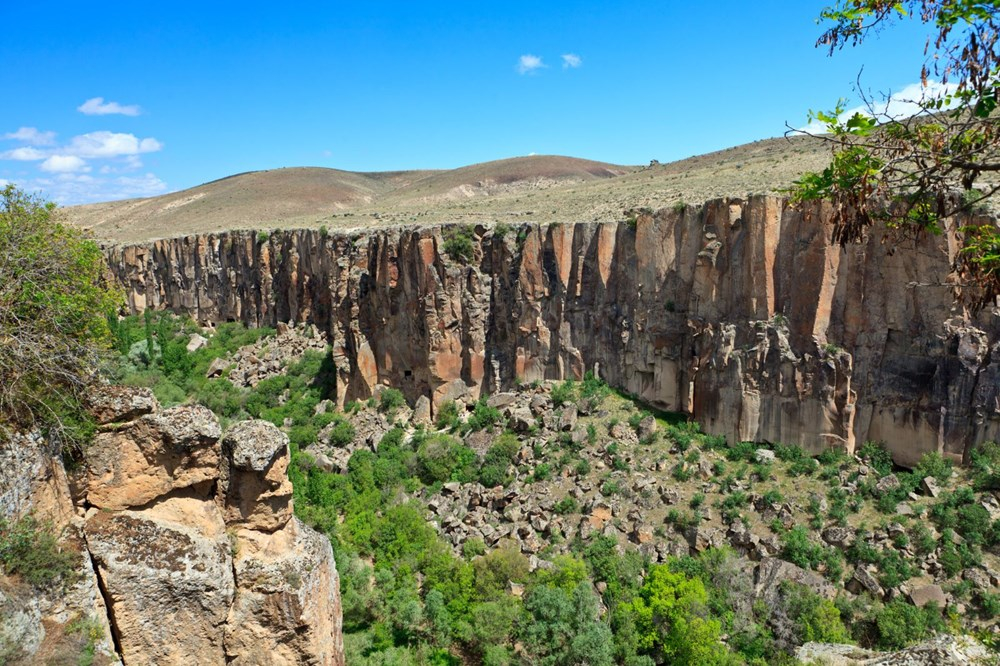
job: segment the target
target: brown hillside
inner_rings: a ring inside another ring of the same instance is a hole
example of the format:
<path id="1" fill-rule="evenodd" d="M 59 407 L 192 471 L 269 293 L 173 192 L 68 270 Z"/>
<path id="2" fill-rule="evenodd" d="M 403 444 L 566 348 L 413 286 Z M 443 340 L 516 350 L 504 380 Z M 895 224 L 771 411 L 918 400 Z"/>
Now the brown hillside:
<path id="1" fill-rule="evenodd" d="M 230 229 L 326 226 L 332 230 L 397 224 L 461 222 L 580 221 L 621 219 L 624 210 L 641 207 L 659 208 L 681 202 L 698 203 L 714 197 L 774 192 L 787 186 L 805 170 L 820 168 L 828 154 L 820 142 L 806 137 L 764 140 L 671 163 L 628 167 L 563 156 L 530 156 L 493 161 L 445 171 L 406 171 L 375 173 L 358 173 L 322 168 L 289 168 L 240 174 L 163 196 L 65 208 L 65 219 L 108 241 L 127 242 Z"/>

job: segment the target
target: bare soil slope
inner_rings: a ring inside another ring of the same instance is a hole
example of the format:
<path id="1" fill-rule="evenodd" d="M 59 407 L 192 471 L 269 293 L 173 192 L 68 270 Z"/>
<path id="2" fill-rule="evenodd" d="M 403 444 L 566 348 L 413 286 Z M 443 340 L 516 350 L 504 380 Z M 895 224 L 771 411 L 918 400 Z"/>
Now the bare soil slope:
<path id="1" fill-rule="evenodd" d="M 773 192 L 786 187 L 805 170 L 821 168 L 827 152 L 820 142 L 804 137 L 765 140 L 667 164 L 628 167 L 563 156 L 530 156 L 500 160 L 444 171 L 408 171 L 377 173 L 358 173 L 322 168 L 290 168 L 241 174 L 163 196 L 65 208 L 65 219 L 108 241 L 125 243 L 196 233 L 249 228 L 261 229 L 326 226 L 332 230 L 354 229 L 393 224 L 431 224 L 455 222 L 585 221 L 621 219 L 625 210 L 643 207 L 657 208 L 680 203 L 699 203 L 711 198 Z"/>

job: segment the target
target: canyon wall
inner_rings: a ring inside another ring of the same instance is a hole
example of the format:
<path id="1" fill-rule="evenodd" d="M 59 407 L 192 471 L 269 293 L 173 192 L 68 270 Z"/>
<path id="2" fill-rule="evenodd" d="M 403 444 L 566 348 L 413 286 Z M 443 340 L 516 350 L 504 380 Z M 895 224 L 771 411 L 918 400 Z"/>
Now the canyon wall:
<path id="1" fill-rule="evenodd" d="M 715 200 L 702 206 L 640 214 L 622 223 L 535 224 L 475 228 L 472 259 L 453 260 L 444 249 L 457 227 L 376 228 L 348 233 L 293 229 L 265 235 L 247 231 L 191 236 L 107 249 L 111 268 L 126 289 L 132 311 L 161 307 L 190 315 L 204 324 L 238 320 L 254 326 L 286 321 L 311 322 L 329 333 L 341 401 L 368 397 L 378 383 L 400 387 L 412 401 L 423 394 L 434 403 L 496 391 L 520 380 L 578 378 L 591 369 L 609 383 L 660 409 L 690 413 L 708 431 L 730 439 L 796 443 L 814 452 L 833 445 L 850 450 L 867 440 L 885 441 L 900 464 L 912 464 L 927 450 L 963 460 L 975 443 L 1000 437 L 1000 325 L 993 309 L 970 319 L 954 298 L 950 272 L 958 244 L 953 226 L 941 235 L 888 244 L 876 231 L 865 243 L 842 249 L 830 242 L 829 210 L 819 205 L 796 211 L 779 198 L 762 196 L 744 200 Z"/>

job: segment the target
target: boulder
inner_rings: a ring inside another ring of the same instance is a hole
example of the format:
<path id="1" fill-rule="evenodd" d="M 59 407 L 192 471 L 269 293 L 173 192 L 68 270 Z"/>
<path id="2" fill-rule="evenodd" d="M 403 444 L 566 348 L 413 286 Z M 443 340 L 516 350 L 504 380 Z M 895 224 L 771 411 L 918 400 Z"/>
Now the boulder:
<path id="1" fill-rule="evenodd" d="M 754 456 L 755 461 L 759 464 L 770 464 L 775 462 L 776 458 L 775 452 L 769 449 L 760 448 L 755 451 Z"/>
<path id="2" fill-rule="evenodd" d="M 778 596 L 782 582 L 787 581 L 803 585 L 824 598 L 833 599 L 836 595 L 836 589 L 825 579 L 817 573 L 804 569 L 796 565 L 774 557 L 763 557 L 757 565 L 755 574 L 754 597 L 763 601 L 772 608 L 777 607 Z"/>
<path id="3" fill-rule="evenodd" d="M 287 436 L 270 422 L 259 420 L 242 421 L 232 427 L 222 439 L 222 461 L 219 479 L 219 499 L 226 523 L 264 531 L 274 531 L 284 526 L 291 516 L 292 485 L 287 475 L 289 460 L 289 442 Z"/>
<path id="4" fill-rule="evenodd" d="M 878 480 L 875 486 L 875 490 L 877 494 L 885 494 L 900 487 L 900 482 L 898 478 L 895 474 L 890 474 Z"/>
<path id="5" fill-rule="evenodd" d="M 846 589 L 855 594 L 859 594 L 863 592 L 867 592 L 877 599 L 881 599 L 885 597 L 885 592 L 881 585 L 868 568 L 858 565 L 852 576 L 845 585 Z"/>
<path id="6" fill-rule="evenodd" d="M 98 433 L 91 445 L 85 449 L 85 468 L 82 474 L 83 491 L 89 503 L 99 508 L 116 510 L 140 506 L 175 491 L 190 488 L 194 491 L 208 492 L 210 483 L 218 477 L 220 425 L 213 413 L 203 406 L 182 406 L 146 415 L 118 430 Z"/>
<path id="7" fill-rule="evenodd" d="M 637 430 L 637 434 L 640 440 L 646 440 L 655 435 L 658 429 L 658 425 L 654 416 L 648 415 L 639 422 Z"/>
<path id="8" fill-rule="evenodd" d="M 118 386 L 102 386 L 94 389 L 88 397 L 87 402 L 87 409 L 99 425 L 131 421 L 143 415 L 154 412 L 159 408 L 159 404 L 151 390 L 147 388 Z"/>
<path id="9" fill-rule="evenodd" d="M 911 589 L 908 596 L 911 602 L 918 607 L 922 607 L 932 602 L 936 604 L 938 608 L 943 610 L 946 607 L 948 599 L 940 585 L 934 584 L 929 584 Z"/>
<path id="10" fill-rule="evenodd" d="M 431 404 L 429 399 L 426 395 L 422 395 L 417 398 L 414 406 L 412 419 L 414 423 L 428 425 L 432 422 L 431 415 Z"/>
<path id="11" fill-rule="evenodd" d="M 201 335 L 196 333 L 191 335 L 188 343 L 186 346 L 186 350 L 190 353 L 194 353 L 208 344 L 208 339 Z"/>
<path id="12" fill-rule="evenodd" d="M 571 432 L 575 427 L 577 422 L 578 414 L 577 409 L 575 405 L 567 405 L 562 411 L 559 421 L 559 430 L 565 432 Z"/>

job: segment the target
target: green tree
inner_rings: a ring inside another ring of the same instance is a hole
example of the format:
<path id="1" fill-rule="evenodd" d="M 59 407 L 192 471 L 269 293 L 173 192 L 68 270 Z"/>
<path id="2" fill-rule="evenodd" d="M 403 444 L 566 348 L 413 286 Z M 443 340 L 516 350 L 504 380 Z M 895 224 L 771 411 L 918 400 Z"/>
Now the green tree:
<path id="1" fill-rule="evenodd" d="M 654 654 L 665 663 L 706 666 L 738 663 L 738 658 L 731 654 L 720 641 L 721 627 L 717 620 L 707 618 L 704 608 L 707 601 L 707 593 L 701 580 L 673 572 L 667 565 L 656 565 L 651 568 L 639 593 L 631 602 L 640 650 Z"/>
<path id="2" fill-rule="evenodd" d="M 996 110 L 1000 86 L 1000 0 L 841 0 L 820 13 L 826 29 L 816 44 L 832 53 L 846 46 L 855 46 L 897 21 L 917 20 L 930 30 L 920 77 L 925 86 L 918 113 L 910 117 L 899 117 L 861 91 L 868 112 L 846 117 L 842 101 L 833 111 L 809 114 L 826 126 L 833 159 L 823 171 L 804 174 L 793 190 L 793 200 L 829 199 L 833 205 L 834 238 L 843 245 L 863 239 L 872 223 L 884 223 L 892 238 L 898 239 L 929 232 L 940 233 L 940 219 L 966 209 L 998 191 L 1000 184 L 994 180 L 977 189 L 984 174 L 1000 172 L 1000 125 Z M 990 224 L 963 229 L 965 238 L 956 268 L 961 279 L 960 297 L 972 308 L 980 308 L 1000 293 L 1000 229 Z M 951 86 L 935 96 L 926 85 L 932 76 Z"/>
<path id="3" fill-rule="evenodd" d="M 43 425 L 60 435 L 65 443 L 78 442 L 87 436 L 86 420 L 80 407 L 83 392 L 96 370 L 101 353 L 112 344 L 108 313 L 116 313 L 122 302 L 120 293 L 108 284 L 102 250 L 93 242 L 85 239 L 80 232 L 55 221 L 55 206 L 8 184 L 0 193 L 0 425 Z"/>

